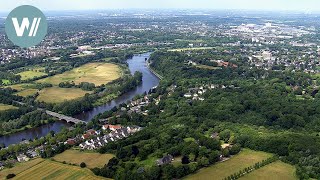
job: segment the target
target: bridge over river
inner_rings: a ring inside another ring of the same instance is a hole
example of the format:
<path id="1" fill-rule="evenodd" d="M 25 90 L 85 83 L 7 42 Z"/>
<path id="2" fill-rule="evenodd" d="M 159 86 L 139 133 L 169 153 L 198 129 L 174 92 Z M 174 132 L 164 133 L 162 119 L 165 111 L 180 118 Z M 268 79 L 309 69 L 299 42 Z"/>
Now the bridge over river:
<path id="1" fill-rule="evenodd" d="M 45 113 L 53 117 L 55 117 L 59 119 L 60 120 L 65 121 L 69 123 L 80 124 L 78 123 L 83 123 L 87 124 L 87 122 L 82 120 L 81 120 L 68 116 L 54 112 L 40 108 L 36 108 L 39 110 L 47 112 Z M 25 103 L 19 102 L 17 101 L 13 101 L 21 105 L 26 105 Z"/>
<path id="2" fill-rule="evenodd" d="M 58 118 L 59 120 L 63 120 L 69 123 L 74 123 L 76 124 L 81 123 L 85 123 L 85 124 L 88 122 L 81 120 L 71 117 L 65 115 L 50 111 L 46 110 L 45 109 L 46 114 L 47 114 L 54 117 Z M 42 110 L 44 109 L 40 109 L 39 108 L 37 109 Z"/>

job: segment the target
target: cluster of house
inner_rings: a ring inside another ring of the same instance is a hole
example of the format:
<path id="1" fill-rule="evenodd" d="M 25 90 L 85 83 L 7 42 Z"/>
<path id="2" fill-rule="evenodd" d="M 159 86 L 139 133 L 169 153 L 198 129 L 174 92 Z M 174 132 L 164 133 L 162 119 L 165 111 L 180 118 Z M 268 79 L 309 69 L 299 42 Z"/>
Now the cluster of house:
<path id="1" fill-rule="evenodd" d="M 89 130 L 83 135 L 82 134 L 82 138 L 86 141 L 78 145 L 82 149 L 91 150 L 99 148 L 107 144 L 107 143 L 116 141 L 120 139 L 122 139 L 131 135 L 141 130 L 142 128 L 138 126 L 128 126 L 124 127 L 120 125 L 113 125 L 105 124 L 107 125 L 103 125 L 102 129 L 105 131 L 109 131 L 110 130 L 111 132 L 102 136 L 98 136 L 101 135 L 101 131 Z M 71 144 L 69 143 L 74 143 L 75 145 L 76 140 L 69 139 L 66 143 Z"/>
<path id="2" fill-rule="evenodd" d="M 127 111 L 127 112 L 129 115 L 133 113 L 143 114 L 144 115 L 148 115 L 148 110 L 143 110 L 143 108 L 151 103 L 151 100 L 157 105 L 158 105 L 161 99 L 161 96 L 158 96 L 156 99 L 150 99 L 150 95 L 145 95 L 145 96 L 139 99 L 132 101 L 127 106 L 127 108 L 123 107 L 122 106 L 121 111 Z"/>
<path id="3" fill-rule="evenodd" d="M 184 94 L 184 97 L 191 99 L 192 97 L 192 100 L 198 100 L 203 101 L 206 99 L 203 96 L 203 94 L 209 90 L 216 89 L 224 89 L 229 88 L 234 89 L 238 89 L 239 87 L 234 86 L 236 85 L 223 85 L 215 84 L 211 84 L 209 85 L 203 85 L 199 87 L 191 88 L 188 89 L 188 92 Z"/>

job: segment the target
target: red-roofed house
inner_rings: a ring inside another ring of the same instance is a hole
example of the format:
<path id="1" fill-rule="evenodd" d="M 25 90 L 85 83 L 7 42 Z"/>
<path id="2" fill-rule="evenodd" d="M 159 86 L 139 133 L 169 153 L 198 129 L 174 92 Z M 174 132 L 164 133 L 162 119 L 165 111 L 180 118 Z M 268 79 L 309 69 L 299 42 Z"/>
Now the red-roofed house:
<path id="1" fill-rule="evenodd" d="M 82 135 L 82 139 L 88 139 L 91 135 L 88 133 Z"/>
<path id="2" fill-rule="evenodd" d="M 119 125 L 109 125 L 109 129 L 113 131 L 118 130 L 116 129 L 120 129 L 123 128 Z"/>
<path id="3" fill-rule="evenodd" d="M 87 131 L 87 134 L 94 135 L 96 135 L 97 134 L 95 130 L 91 129 Z"/>
<path id="4" fill-rule="evenodd" d="M 77 142 L 73 139 L 68 139 L 65 144 L 71 145 L 75 145 L 76 143 Z"/>

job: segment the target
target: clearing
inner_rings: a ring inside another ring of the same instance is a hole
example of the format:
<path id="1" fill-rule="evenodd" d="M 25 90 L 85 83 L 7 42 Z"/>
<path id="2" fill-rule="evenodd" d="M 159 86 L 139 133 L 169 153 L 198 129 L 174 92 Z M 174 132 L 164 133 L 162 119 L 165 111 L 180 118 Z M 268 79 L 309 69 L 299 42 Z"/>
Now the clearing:
<path id="1" fill-rule="evenodd" d="M 45 78 L 37 81 L 39 83 L 50 83 L 56 85 L 57 85 L 61 82 L 72 82 L 72 80 L 75 84 L 79 84 L 82 82 L 86 82 L 93 83 L 97 86 L 104 84 L 108 84 L 107 83 L 117 79 L 120 78 L 121 72 L 121 71 L 118 65 L 113 64 L 109 63 L 89 63 L 84 65 L 66 72 L 50 77 Z"/>
<path id="2" fill-rule="evenodd" d="M 17 107 L 10 105 L 8 105 L 0 103 L 0 111 L 12 110 L 13 109 L 19 109 Z"/>
<path id="3" fill-rule="evenodd" d="M 114 155 L 110 154 L 90 153 L 92 152 L 86 153 L 88 152 L 81 152 L 77 150 L 67 150 L 62 153 L 55 156 L 54 157 L 53 159 L 60 162 L 63 162 L 80 165 L 81 162 L 85 162 L 88 168 L 101 167 L 102 167 L 109 162 L 108 161 L 112 158 L 115 157 Z"/>
<path id="4" fill-rule="evenodd" d="M 269 164 L 246 175 L 240 178 L 240 180 L 257 180 L 255 179 L 264 180 L 270 180 L 268 179 L 277 180 L 297 180 L 297 178 L 295 172 L 295 167 L 291 165 L 280 161 L 276 161 L 276 162 Z"/>
<path id="5" fill-rule="evenodd" d="M 254 164 L 270 157 L 272 157 L 272 154 L 267 153 L 258 151 L 255 151 L 247 149 L 243 149 L 240 153 L 232 157 L 228 160 L 223 162 L 220 162 L 216 164 L 209 167 L 200 169 L 199 171 L 194 174 L 188 176 L 184 179 L 193 180 L 220 180 L 225 178 L 241 170 Z"/>
<path id="6" fill-rule="evenodd" d="M 28 169 L 16 175 L 15 179 L 32 179 L 36 180 L 45 179 L 58 179 L 56 180 L 65 179 L 81 179 L 85 180 L 88 179 L 92 180 L 97 179 L 104 179 L 103 177 L 99 177 L 94 175 L 93 172 L 86 168 L 81 168 L 77 166 L 68 165 L 48 160 L 44 160 L 43 162 L 39 163 Z"/>
<path id="7" fill-rule="evenodd" d="M 46 73 L 38 71 L 39 70 L 27 70 L 29 71 L 25 71 L 17 74 L 21 76 L 21 80 L 25 80 L 32 79 L 36 77 L 41 77 L 47 75 Z"/>

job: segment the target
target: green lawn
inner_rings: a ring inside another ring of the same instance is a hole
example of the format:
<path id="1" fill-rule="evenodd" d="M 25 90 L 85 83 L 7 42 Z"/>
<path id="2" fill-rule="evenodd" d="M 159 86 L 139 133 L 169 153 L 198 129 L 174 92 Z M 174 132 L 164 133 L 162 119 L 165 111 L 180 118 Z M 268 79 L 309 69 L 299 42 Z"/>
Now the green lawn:
<path id="1" fill-rule="evenodd" d="M 194 174 L 188 176 L 184 179 L 191 180 L 220 180 L 241 170 L 254 164 L 270 157 L 272 157 L 272 154 L 267 153 L 263 152 L 255 151 L 247 149 L 243 149 L 239 154 L 224 162 L 221 162 L 206 168 L 203 168 Z"/>
<path id="2" fill-rule="evenodd" d="M 254 171 L 240 178 L 240 180 L 270 180 L 268 179 L 275 180 L 295 180 L 299 179 L 296 177 L 295 170 L 296 172 L 295 167 L 289 164 L 284 163 L 280 161 L 275 161 L 277 162 L 272 163 Z"/>

